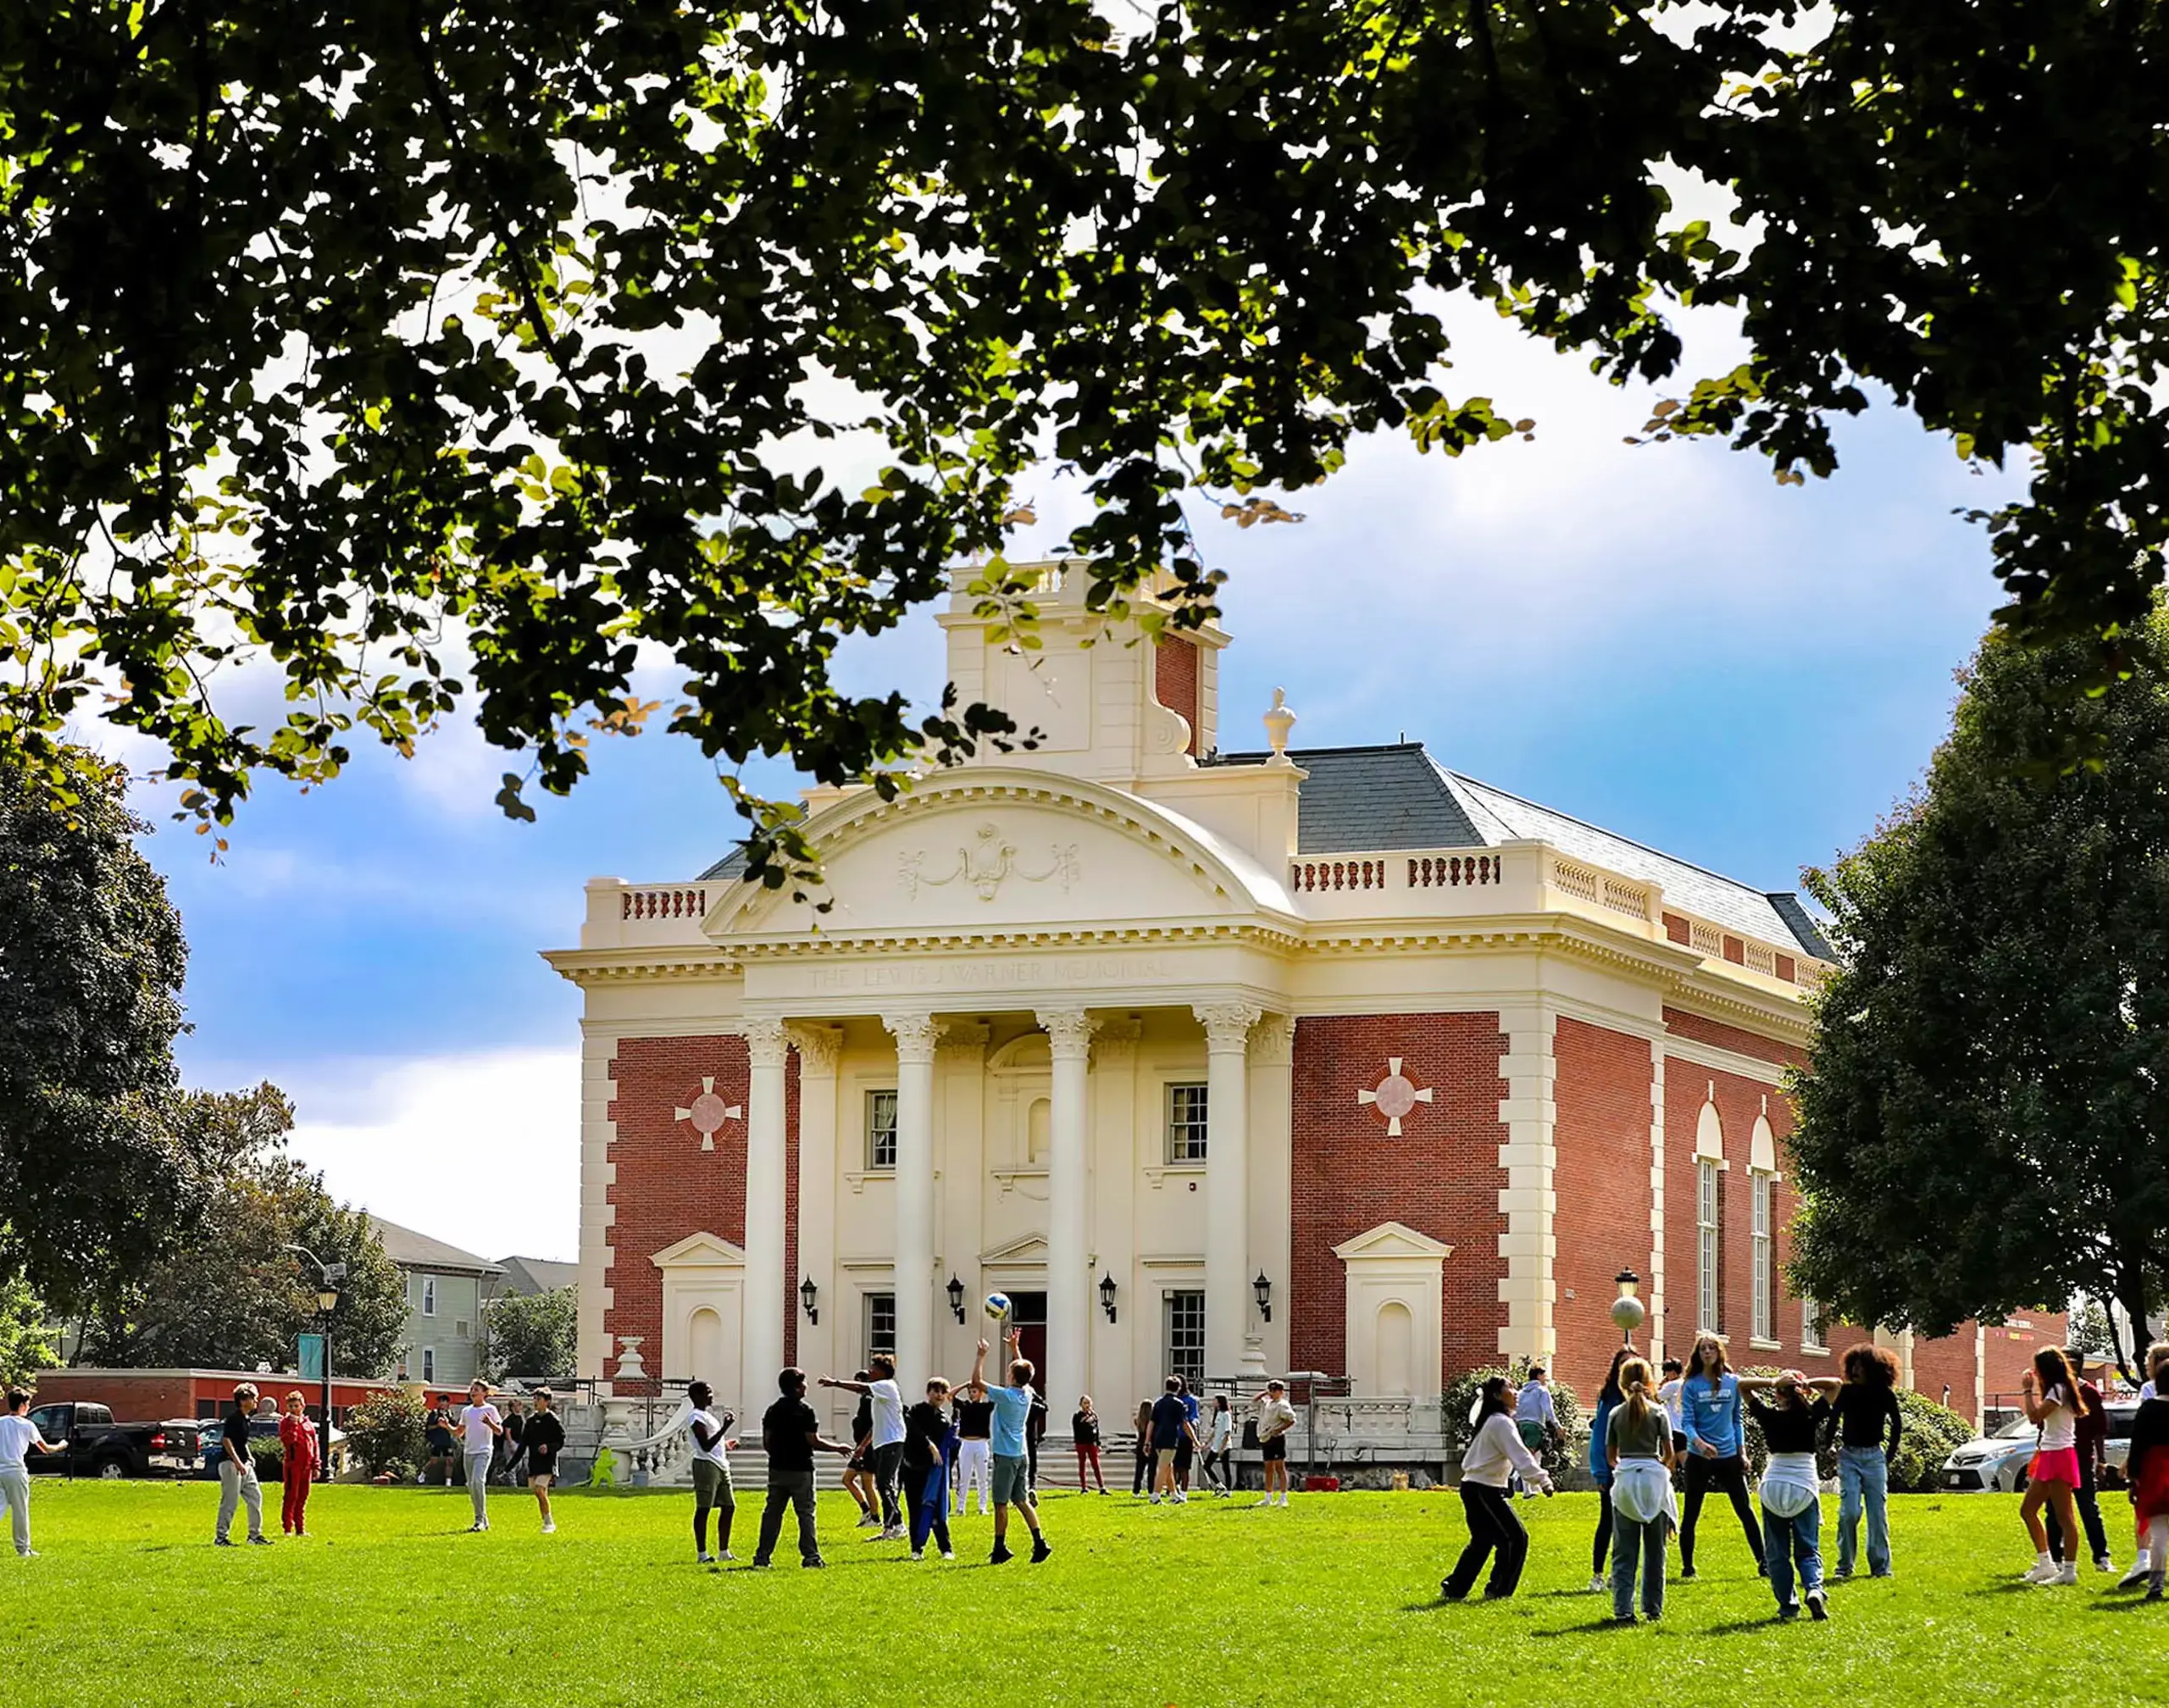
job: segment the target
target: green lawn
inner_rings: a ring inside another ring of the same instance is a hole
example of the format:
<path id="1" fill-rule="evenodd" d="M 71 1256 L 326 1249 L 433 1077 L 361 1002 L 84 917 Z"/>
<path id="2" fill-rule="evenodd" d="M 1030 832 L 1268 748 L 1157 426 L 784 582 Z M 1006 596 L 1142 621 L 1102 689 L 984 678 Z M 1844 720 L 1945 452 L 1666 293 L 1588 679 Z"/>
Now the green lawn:
<path id="1" fill-rule="evenodd" d="M 540 1536 L 530 1499 L 496 1493 L 491 1533 L 469 1537 L 464 1492 L 344 1487 L 317 1491 L 310 1513 L 320 1535 L 265 1549 L 212 1550 L 213 1487 L 38 1481 L 33 1502 L 39 1560 L 0 1559 L 5 1672 L 13 1698 L 28 1704 L 383 1702 L 486 1694 L 492 1703 L 807 1705 L 889 1702 L 1129 1704 L 1614 1703 L 1676 1695 L 1727 1705 L 1765 1686 L 1822 1700 L 2159 1703 L 2169 1699 L 2169 1604 L 2146 1605 L 2089 1571 L 2078 1589 L 2028 1590 L 2012 1581 L 2028 1561 L 2012 1498 L 1981 1495 L 1894 1502 L 1898 1578 L 1835 1588 L 1830 1623 L 1778 1625 L 1728 1511 L 1706 1515 L 1700 1583 L 1673 1586 L 1664 1623 L 1628 1631 L 1600 1626 L 1609 1600 L 1585 1593 L 1593 1495 L 1523 1504 L 1534 1535 L 1530 1573 L 1511 1604 L 1442 1605 L 1438 1582 L 1463 1539 L 1458 1499 L 1446 1493 L 1299 1496 L 1289 1512 L 1205 1500 L 1179 1509 L 1051 1494 L 1044 1509 L 1055 1558 L 987 1568 L 987 1519 L 961 1521 L 957 1564 L 910 1565 L 901 1544 L 863 1541 L 841 1495 L 823 1497 L 826 1573 L 802 1572 L 787 1540 L 770 1572 L 694 1565 L 685 1494 L 563 1494 L 556 1536 Z M 757 1496 L 741 1509 L 735 1551 L 750 1556 Z M 2111 1533 L 2127 1558 L 2128 1521 L 2116 1506 Z"/>

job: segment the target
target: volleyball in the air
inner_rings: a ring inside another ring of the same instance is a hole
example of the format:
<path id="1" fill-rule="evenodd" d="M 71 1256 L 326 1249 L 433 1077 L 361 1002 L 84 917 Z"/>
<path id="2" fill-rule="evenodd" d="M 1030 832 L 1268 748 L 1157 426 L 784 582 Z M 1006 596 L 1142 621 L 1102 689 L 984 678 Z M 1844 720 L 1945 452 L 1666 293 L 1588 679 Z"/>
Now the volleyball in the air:
<path id="1" fill-rule="evenodd" d="M 984 1311 L 989 1318 L 1000 1319 L 1007 1317 L 1011 1310 L 1011 1301 L 1006 1294 L 998 1291 L 989 1294 L 984 1302 Z"/>

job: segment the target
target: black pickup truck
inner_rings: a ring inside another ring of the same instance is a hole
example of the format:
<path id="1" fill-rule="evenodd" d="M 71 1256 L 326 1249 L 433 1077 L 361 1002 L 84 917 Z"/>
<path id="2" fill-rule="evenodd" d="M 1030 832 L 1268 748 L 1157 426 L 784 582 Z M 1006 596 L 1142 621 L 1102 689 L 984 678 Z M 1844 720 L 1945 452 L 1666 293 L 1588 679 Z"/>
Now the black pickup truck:
<path id="1" fill-rule="evenodd" d="M 62 1450 L 50 1455 L 32 1450 L 25 1458 L 31 1473 L 113 1478 L 192 1474 L 198 1456 L 198 1428 L 193 1422 L 116 1423 L 108 1406 L 92 1401 L 52 1402 L 33 1407 L 28 1416 L 43 1440 L 60 1445 Z"/>

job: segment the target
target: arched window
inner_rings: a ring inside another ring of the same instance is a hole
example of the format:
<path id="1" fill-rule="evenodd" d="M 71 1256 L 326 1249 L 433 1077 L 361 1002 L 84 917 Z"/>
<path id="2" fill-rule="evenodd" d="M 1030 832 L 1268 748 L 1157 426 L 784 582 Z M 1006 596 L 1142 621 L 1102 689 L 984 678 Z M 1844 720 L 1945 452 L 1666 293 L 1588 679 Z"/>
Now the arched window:
<path id="1" fill-rule="evenodd" d="M 1723 1139 L 1721 1118 L 1714 1103 L 1712 1085 L 1711 1100 L 1705 1102 L 1698 1118 L 1696 1140 L 1697 1324 L 1699 1332 L 1722 1333 L 1719 1277 L 1721 1206 L 1720 1177 L 1723 1164 Z"/>
<path id="2" fill-rule="evenodd" d="M 1778 1175 L 1774 1134 L 1765 1113 L 1756 1117 L 1750 1141 L 1750 1164 L 1753 1201 L 1750 1260 L 1752 1289 L 1750 1339 L 1766 1341 L 1776 1340 L 1776 1279 L 1774 1255 L 1774 1184 Z"/>

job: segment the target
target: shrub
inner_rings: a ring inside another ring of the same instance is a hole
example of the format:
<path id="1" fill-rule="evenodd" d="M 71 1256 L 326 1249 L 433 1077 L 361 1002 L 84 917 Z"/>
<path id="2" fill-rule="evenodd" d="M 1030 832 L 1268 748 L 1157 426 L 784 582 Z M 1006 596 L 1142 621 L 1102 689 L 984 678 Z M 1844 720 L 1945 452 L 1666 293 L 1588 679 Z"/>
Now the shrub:
<path id="1" fill-rule="evenodd" d="M 283 1447 L 276 1437 L 252 1437 L 249 1445 L 251 1457 L 259 1481 L 267 1484 L 283 1481 Z"/>
<path id="2" fill-rule="evenodd" d="M 1900 1389 L 1898 1395 L 1902 1427 L 1899 1452 L 1889 1472 L 1889 1489 L 1893 1494 L 1932 1492 L 1940 1488 L 1940 1468 L 1950 1452 L 1975 1436 L 1975 1428 L 1960 1414 L 1917 1393 Z M 1767 1449 L 1759 1426 L 1743 1411 L 1747 1454 L 1751 1478 L 1758 1481 L 1767 1464 Z M 1825 1439 L 1817 1451 L 1817 1472 L 1823 1479 L 1834 1479 L 1839 1473 L 1834 1439 Z M 1783 1372 L 1774 1367 L 1757 1367 L 1736 1372 L 1744 1376 L 1773 1377 Z"/>
<path id="3" fill-rule="evenodd" d="M 354 1409 L 346 1427 L 347 1449 L 372 1477 L 387 1472 L 403 1477 L 422 1462 L 425 1450 L 423 1421 L 425 1410 L 420 1397 L 401 1389 L 374 1394 Z"/>
<path id="4" fill-rule="evenodd" d="M 1486 1366 L 1467 1372 L 1456 1378 L 1442 1393 L 1442 1427 L 1449 1450 L 1465 1450 L 1473 1433 L 1469 1420 L 1485 1381 L 1496 1375 L 1506 1375 L 1518 1385 L 1525 1382 L 1530 1361 L 1520 1357 L 1507 1366 Z M 1547 1471 L 1556 1478 L 1578 1462 L 1585 1448 L 1581 1410 L 1577 1395 L 1571 1385 L 1556 1377 L 1549 1383 L 1562 1434 L 1558 1441 L 1546 1444 L 1536 1456 Z"/>

